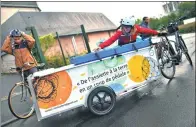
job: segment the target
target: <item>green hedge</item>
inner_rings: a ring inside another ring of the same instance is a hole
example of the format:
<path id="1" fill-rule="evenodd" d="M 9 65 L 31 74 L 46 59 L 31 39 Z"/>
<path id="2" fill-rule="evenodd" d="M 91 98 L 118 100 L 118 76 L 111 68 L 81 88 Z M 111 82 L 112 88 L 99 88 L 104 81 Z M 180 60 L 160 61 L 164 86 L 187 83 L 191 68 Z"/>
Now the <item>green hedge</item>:
<path id="1" fill-rule="evenodd" d="M 64 61 L 62 56 L 55 56 L 51 57 L 46 57 L 47 62 L 48 66 L 48 68 L 55 68 L 63 66 L 65 66 Z M 68 66 L 70 63 L 70 62 L 69 58 L 66 58 L 66 62 Z"/>
<path id="2" fill-rule="evenodd" d="M 41 36 L 39 37 L 41 48 L 44 54 L 48 48 L 53 46 L 55 43 L 54 35 L 52 33 L 47 35 Z"/>
<path id="3" fill-rule="evenodd" d="M 196 25 L 195 24 L 196 22 L 192 22 L 194 23 L 191 23 L 179 26 L 179 32 L 182 33 L 188 33 L 195 32 L 195 29 Z"/>
<path id="4" fill-rule="evenodd" d="M 71 64 L 70 63 L 70 58 L 72 57 L 76 57 L 74 56 L 66 57 L 65 60 L 66 58 L 66 63 L 68 64 L 65 65 L 64 62 L 62 55 L 58 56 L 46 57 L 46 58 L 48 64 L 48 68 L 56 68 L 64 66 Z M 86 50 L 81 53 L 76 56 L 82 56 L 88 53 L 87 52 Z"/>

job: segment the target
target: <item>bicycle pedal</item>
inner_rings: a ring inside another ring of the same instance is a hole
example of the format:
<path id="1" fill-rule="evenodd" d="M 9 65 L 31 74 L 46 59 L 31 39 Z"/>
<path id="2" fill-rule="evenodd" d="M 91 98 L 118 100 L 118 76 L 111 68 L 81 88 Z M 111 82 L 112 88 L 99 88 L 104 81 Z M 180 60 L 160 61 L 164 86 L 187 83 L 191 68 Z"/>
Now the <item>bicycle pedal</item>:
<path id="1" fill-rule="evenodd" d="M 175 65 L 179 65 L 178 61 L 177 63 L 176 61 Z"/>

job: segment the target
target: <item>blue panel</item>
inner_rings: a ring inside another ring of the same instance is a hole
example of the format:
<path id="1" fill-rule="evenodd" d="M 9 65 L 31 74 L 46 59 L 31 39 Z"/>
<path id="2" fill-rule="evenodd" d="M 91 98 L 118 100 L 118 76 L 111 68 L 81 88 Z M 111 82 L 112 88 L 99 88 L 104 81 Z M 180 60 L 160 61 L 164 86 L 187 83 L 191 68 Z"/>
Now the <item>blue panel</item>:
<path id="1" fill-rule="evenodd" d="M 149 39 L 144 39 L 146 40 L 141 40 L 137 42 L 128 44 L 121 46 L 120 46 L 116 48 L 115 49 L 117 54 L 120 54 L 132 51 L 136 50 L 135 49 L 133 45 L 135 45 L 136 49 L 139 49 L 144 48 L 150 46 L 150 42 Z"/>
<path id="2" fill-rule="evenodd" d="M 122 46 L 118 46 L 117 48 L 108 49 L 100 51 L 98 51 L 96 55 L 96 53 L 90 53 L 83 56 L 81 56 L 75 57 L 70 60 L 71 64 L 75 64 L 76 65 L 85 63 L 93 61 L 102 59 L 107 57 L 111 57 L 115 55 L 124 53 L 128 52 L 133 51 L 135 50 L 133 45 L 135 45 L 136 48 L 139 49 L 147 47 L 150 45 L 149 40 L 150 39 L 144 39 L 146 40 L 142 40 L 134 43 L 127 44 Z"/>
<path id="3" fill-rule="evenodd" d="M 131 43 L 129 44 L 123 45 L 116 48 L 115 49 L 117 54 L 120 54 L 132 51 L 133 49 L 133 47 Z"/>
<path id="4" fill-rule="evenodd" d="M 98 59 L 96 55 L 94 54 L 96 53 L 90 53 L 83 56 L 81 56 L 73 57 L 70 61 L 70 63 L 73 64 L 77 65 L 80 64 L 85 63 L 96 60 Z"/>
<path id="5" fill-rule="evenodd" d="M 150 46 L 150 42 L 148 38 L 143 40 L 142 40 L 134 43 L 137 49 L 145 48 L 146 47 Z"/>
<path id="6" fill-rule="evenodd" d="M 98 51 L 96 55 L 96 53 L 90 53 L 83 56 L 79 56 L 75 57 L 70 60 L 71 64 L 75 64 L 76 65 L 85 63 L 93 61 L 102 59 L 107 57 L 114 56 L 115 54 L 115 50 L 113 49 L 108 49 L 106 50 Z"/>
<path id="7" fill-rule="evenodd" d="M 116 53 L 115 54 L 115 49 L 113 48 L 109 49 L 108 49 L 97 52 L 97 53 L 101 59 L 102 58 L 111 57 L 115 55 Z"/>

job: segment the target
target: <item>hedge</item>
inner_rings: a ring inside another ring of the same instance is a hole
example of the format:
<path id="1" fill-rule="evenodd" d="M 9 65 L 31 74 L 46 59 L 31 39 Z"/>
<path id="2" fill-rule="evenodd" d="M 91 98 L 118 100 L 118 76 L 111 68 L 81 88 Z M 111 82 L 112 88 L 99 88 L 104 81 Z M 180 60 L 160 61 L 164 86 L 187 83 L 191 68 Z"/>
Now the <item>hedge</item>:
<path id="1" fill-rule="evenodd" d="M 41 48 L 44 54 L 48 48 L 53 46 L 55 43 L 54 35 L 52 33 L 47 35 L 41 36 L 39 37 Z"/>
<path id="2" fill-rule="evenodd" d="M 46 57 L 47 62 L 48 66 L 48 68 L 56 68 L 60 67 L 65 66 L 70 64 L 70 58 L 75 57 L 77 57 L 75 56 L 69 56 L 65 58 L 67 64 L 65 65 L 64 62 L 62 55 L 60 55 L 58 56 Z M 87 52 L 86 50 L 81 53 L 77 55 L 78 56 L 82 56 L 88 53 Z"/>
<path id="3" fill-rule="evenodd" d="M 194 23 L 189 23 L 184 25 L 180 25 L 179 28 L 179 32 L 182 33 L 188 33 L 195 32 L 195 30 L 196 24 L 195 26 L 196 22 L 192 22 Z"/>

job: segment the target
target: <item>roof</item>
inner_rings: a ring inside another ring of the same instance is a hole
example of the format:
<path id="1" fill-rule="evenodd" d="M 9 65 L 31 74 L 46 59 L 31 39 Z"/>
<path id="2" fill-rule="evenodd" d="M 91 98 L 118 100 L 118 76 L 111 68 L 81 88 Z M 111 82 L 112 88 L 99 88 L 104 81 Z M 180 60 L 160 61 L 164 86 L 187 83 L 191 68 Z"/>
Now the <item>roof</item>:
<path id="1" fill-rule="evenodd" d="M 24 30 L 27 27 L 33 26 L 35 27 L 37 31 L 39 36 L 46 35 L 46 34 L 58 32 L 59 36 L 63 36 L 81 33 L 80 25 L 82 25 L 83 24 L 87 33 L 90 32 L 106 31 L 113 30 L 117 28 L 115 24 L 110 21 L 106 16 L 101 13 L 96 13 L 76 12 L 17 12 L 1 25 L 1 31 L 2 29 L 1 38 L 1 44 L 3 43 L 5 38 L 9 33 L 12 29 L 19 29 L 25 32 L 29 32 Z"/>
<path id="2" fill-rule="evenodd" d="M 2 1 L 1 3 L 1 7 L 9 7 L 24 8 L 37 8 L 41 11 L 36 2 L 37 1 L 25 1 L 27 2 L 23 1 Z"/>

